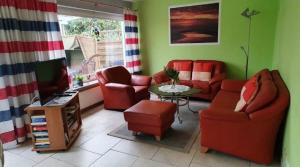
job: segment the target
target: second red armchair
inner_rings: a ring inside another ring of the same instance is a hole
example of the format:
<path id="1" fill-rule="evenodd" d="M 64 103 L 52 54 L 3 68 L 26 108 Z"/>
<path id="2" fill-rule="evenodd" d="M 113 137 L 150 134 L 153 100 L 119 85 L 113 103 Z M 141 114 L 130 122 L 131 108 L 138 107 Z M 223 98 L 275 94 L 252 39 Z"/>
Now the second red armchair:
<path id="1" fill-rule="evenodd" d="M 102 91 L 104 99 L 104 108 L 109 109 L 124 110 L 132 106 L 141 100 L 150 98 L 150 93 L 147 91 L 151 83 L 152 78 L 148 76 L 136 75 L 131 75 L 125 67 L 121 66 L 117 66 L 98 71 L 96 74 L 100 84 Z"/>

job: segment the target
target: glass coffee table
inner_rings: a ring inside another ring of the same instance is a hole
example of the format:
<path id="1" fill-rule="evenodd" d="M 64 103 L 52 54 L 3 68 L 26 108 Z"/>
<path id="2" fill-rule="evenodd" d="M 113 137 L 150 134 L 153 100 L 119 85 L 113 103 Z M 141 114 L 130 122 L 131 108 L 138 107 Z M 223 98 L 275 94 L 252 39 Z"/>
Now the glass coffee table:
<path id="1" fill-rule="evenodd" d="M 173 104 L 175 102 L 177 107 L 176 109 L 177 117 L 180 123 L 182 123 L 182 118 L 181 120 L 180 114 L 179 107 L 187 105 L 190 112 L 196 113 L 197 111 L 192 110 L 190 106 L 190 97 L 191 97 L 195 94 L 199 93 L 202 90 L 194 88 L 193 88 L 183 85 L 175 85 L 161 84 L 157 84 L 159 85 L 154 85 L 150 87 L 149 91 L 154 94 L 158 96 L 158 98 L 162 101 L 170 100 Z"/>

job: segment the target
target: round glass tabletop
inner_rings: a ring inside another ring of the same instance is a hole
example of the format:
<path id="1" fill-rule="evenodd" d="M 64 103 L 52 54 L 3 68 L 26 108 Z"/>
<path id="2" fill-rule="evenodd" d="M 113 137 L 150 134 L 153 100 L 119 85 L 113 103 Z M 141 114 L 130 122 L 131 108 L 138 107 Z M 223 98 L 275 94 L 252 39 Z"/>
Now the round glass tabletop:
<path id="1" fill-rule="evenodd" d="M 175 97 L 173 96 L 180 97 L 189 97 L 200 92 L 201 91 L 200 89 L 192 88 L 189 87 L 184 85 L 175 85 L 178 86 L 174 88 L 174 91 L 171 90 L 171 86 L 173 85 L 163 84 L 157 84 L 159 85 L 154 85 L 149 88 L 149 90 L 150 92 L 162 97 Z"/>

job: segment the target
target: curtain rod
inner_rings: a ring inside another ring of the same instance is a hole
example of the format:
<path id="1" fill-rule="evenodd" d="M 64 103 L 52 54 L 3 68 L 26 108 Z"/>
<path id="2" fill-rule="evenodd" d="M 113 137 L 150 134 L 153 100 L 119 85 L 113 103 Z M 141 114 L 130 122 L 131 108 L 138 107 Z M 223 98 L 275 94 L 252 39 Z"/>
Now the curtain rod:
<path id="1" fill-rule="evenodd" d="M 101 2 L 97 2 L 90 0 L 81 0 L 79 1 L 85 2 L 92 3 L 96 6 L 106 6 L 122 9 L 129 9 L 132 10 L 130 8 L 126 7 L 124 7 L 116 5 L 109 4 Z"/>

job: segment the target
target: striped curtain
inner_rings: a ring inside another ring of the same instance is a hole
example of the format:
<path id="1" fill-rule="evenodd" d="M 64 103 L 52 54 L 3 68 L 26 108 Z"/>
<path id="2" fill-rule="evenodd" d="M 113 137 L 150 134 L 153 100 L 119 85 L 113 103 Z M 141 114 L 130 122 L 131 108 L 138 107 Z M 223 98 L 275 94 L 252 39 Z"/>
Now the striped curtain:
<path id="1" fill-rule="evenodd" d="M 24 141 L 28 135 L 29 118 L 24 112 L 24 108 L 29 104 L 31 100 L 37 93 L 37 85 L 32 67 L 34 62 L 64 57 L 63 45 L 59 29 L 59 25 L 57 17 L 57 7 L 56 0 L 1 0 L 0 3 L 0 85 L 0 138 L 4 145 L 4 148 L 10 148 L 14 147 L 19 143 Z"/>
<path id="2" fill-rule="evenodd" d="M 137 20 L 137 16 L 135 13 L 135 12 L 128 10 L 124 10 L 124 15 L 125 35 L 125 50 L 126 54 L 125 58 L 126 64 L 126 68 L 132 73 L 136 73 L 141 71 L 141 65 L 139 43 L 138 33 Z"/>

